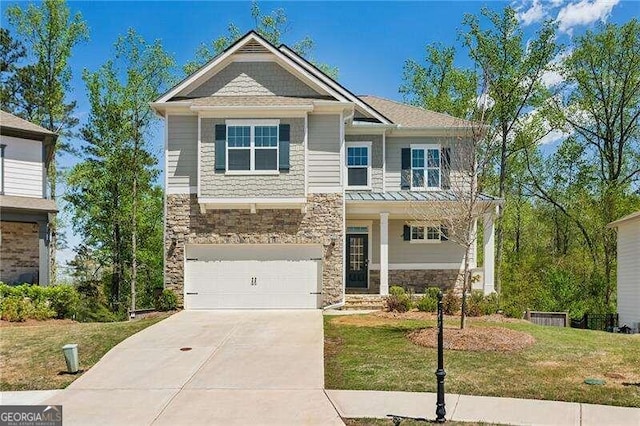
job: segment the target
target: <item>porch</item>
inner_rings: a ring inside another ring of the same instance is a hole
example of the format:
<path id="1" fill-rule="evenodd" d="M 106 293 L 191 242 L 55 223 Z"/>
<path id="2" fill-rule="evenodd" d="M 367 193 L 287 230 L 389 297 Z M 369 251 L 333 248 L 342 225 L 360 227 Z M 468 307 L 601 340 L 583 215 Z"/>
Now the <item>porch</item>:
<path id="1" fill-rule="evenodd" d="M 425 293 L 427 287 L 438 287 L 445 290 L 461 287 L 464 267 L 465 249 L 448 236 L 448 231 L 440 225 L 436 213 L 426 221 L 416 222 L 414 211 L 418 205 L 424 212 L 431 202 L 449 202 L 444 191 L 421 193 L 410 191 L 380 193 L 360 192 L 346 192 L 345 291 L 348 295 L 388 295 L 390 286 L 401 286 L 415 294 Z M 469 262 L 475 280 L 472 287 L 488 294 L 494 291 L 494 222 L 495 208 L 488 208 L 475 219 L 483 222 L 483 243 L 484 263 L 480 267 L 477 263 L 477 248 L 474 244 L 470 253 Z M 487 196 L 486 203 L 493 204 L 495 200 Z"/>

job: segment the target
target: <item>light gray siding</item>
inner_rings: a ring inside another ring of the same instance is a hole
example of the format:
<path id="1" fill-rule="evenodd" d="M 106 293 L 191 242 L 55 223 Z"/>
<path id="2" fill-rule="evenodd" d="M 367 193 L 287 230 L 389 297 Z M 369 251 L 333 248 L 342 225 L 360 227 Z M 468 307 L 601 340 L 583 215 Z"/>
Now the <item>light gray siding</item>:
<path id="1" fill-rule="evenodd" d="M 451 148 L 451 179 L 452 187 L 456 187 L 456 183 L 463 183 L 465 180 L 460 178 L 459 167 L 467 161 L 469 148 L 468 144 L 457 140 L 453 142 L 451 137 L 386 137 L 386 181 L 385 183 L 387 191 L 396 191 L 401 190 L 401 152 L 402 148 L 409 148 L 413 144 L 423 144 L 423 145 L 436 144 Z"/>
<path id="2" fill-rule="evenodd" d="M 168 126 L 167 154 L 167 175 L 168 189 L 189 191 L 189 186 L 197 186 L 197 141 L 198 137 L 197 116 L 168 115 L 165 126 Z"/>
<path id="3" fill-rule="evenodd" d="M 4 184 L 4 195 L 22 196 L 40 198 L 44 196 L 43 188 L 44 184 L 44 171 L 42 141 L 38 141 L 7 136 L 0 136 L 0 144 L 6 145 L 4 152 L 3 172 Z"/>
<path id="4" fill-rule="evenodd" d="M 640 218 L 621 223 L 618 229 L 617 257 L 618 261 L 617 272 L 617 294 L 618 312 L 620 316 L 619 321 L 621 326 L 625 324 L 630 327 L 635 328 L 640 328 Z"/>
<path id="5" fill-rule="evenodd" d="M 216 124 L 224 124 L 224 119 L 212 119 L 204 118 L 201 123 L 201 196 L 208 198 L 239 198 L 268 197 L 287 198 L 304 197 L 304 118 L 293 118 L 281 119 L 280 124 L 290 124 L 290 170 L 276 175 L 226 175 L 221 171 L 215 172 L 215 146 L 214 133 Z"/>
<path id="6" fill-rule="evenodd" d="M 439 243 L 412 243 L 403 239 L 403 227 L 407 222 L 403 220 L 389 220 L 389 246 L 388 251 L 390 264 L 426 263 L 462 263 L 464 255 L 464 249 L 453 241 L 443 241 Z M 380 264 L 380 221 L 374 219 L 371 239 L 373 263 Z"/>
<path id="7" fill-rule="evenodd" d="M 308 184 L 310 189 L 322 187 L 340 187 L 340 115 L 330 115 L 310 114 L 308 120 L 309 129 L 308 136 L 308 165 L 309 169 L 308 178 Z"/>
<path id="8" fill-rule="evenodd" d="M 346 142 L 372 142 L 371 155 L 371 183 L 372 191 L 377 192 L 383 192 L 383 158 L 382 135 L 345 135 Z M 345 181 L 345 185 L 349 184 Z"/>
<path id="9" fill-rule="evenodd" d="M 186 95 L 190 97 L 203 97 L 216 95 L 237 96 L 259 96 L 272 95 L 306 97 L 318 97 L 319 94 L 276 63 L 272 62 L 234 62 L 223 69 L 207 81 Z"/>

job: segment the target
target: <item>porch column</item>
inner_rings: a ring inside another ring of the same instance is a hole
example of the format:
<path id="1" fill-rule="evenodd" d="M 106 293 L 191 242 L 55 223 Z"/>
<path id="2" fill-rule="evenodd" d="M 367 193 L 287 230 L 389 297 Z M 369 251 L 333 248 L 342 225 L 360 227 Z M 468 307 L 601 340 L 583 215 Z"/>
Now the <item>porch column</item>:
<path id="1" fill-rule="evenodd" d="M 389 295 L 388 272 L 388 221 L 389 213 L 383 211 L 380 215 L 380 289 L 379 291 L 380 295 Z"/>
<path id="2" fill-rule="evenodd" d="M 484 214 L 484 232 L 483 236 L 484 252 L 484 263 L 483 267 L 484 273 L 484 283 L 483 288 L 485 294 L 489 294 L 495 291 L 494 287 L 495 263 L 495 251 L 494 228 L 494 217 L 493 213 Z"/>

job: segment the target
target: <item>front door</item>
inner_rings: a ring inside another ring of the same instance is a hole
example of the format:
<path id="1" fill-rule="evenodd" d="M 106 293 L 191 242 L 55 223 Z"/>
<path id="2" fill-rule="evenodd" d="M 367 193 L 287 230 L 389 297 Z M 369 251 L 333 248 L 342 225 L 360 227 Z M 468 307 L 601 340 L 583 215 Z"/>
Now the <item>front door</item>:
<path id="1" fill-rule="evenodd" d="M 347 279 L 346 286 L 352 288 L 368 288 L 368 234 L 347 234 L 347 244 L 346 248 L 347 252 Z"/>

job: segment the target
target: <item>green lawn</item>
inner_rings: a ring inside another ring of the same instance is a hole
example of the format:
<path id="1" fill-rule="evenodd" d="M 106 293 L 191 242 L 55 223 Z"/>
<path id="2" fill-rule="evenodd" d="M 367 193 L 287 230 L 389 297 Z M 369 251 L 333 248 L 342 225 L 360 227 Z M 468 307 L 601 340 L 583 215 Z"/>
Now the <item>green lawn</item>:
<path id="1" fill-rule="evenodd" d="M 574 329 L 537 326 L 526 322 L 504 323 L 489 322 L 471 319 L 471 327 L 504 327 L 532 334 L 537 341 L 534 345 L 521 351 L 500 353 L 494 352 L 445 351 L 446 392 L 477 395 L 556 400 L 640 407 L 640 335 L 625 335 Z M 325 317 L 325 387 L 334 389 L 417 391 L 435 392 L 436 350 L 415 345 L 405 337 L 408 332 L 418 328 L 436 326 L 433 321 L 386 319 L 369 314 L 350 317 Z M 607 380 L 605 386 L 592 386 L 582 383 L 588 376 Z M 460 319 L 450 318 L 445 325 L 454 327 Z"/>
<path id="2" fill-rule="evenodd" d="M 85 371 L 94 365 L 104 354 L 121 341 L 147 327 L 169 316 L 169 314 L 162 314 L 155 317 L 126 322 L 108 323 L 83 323 L 48 321 L 41 324 L 24 326 L 14 325 L 0 327 L 0 391 L 63 389 L 81 375 L 64 374 L 66 367 L 61 347 L 67 343 L 78 343 L 80 368 Z"/>

